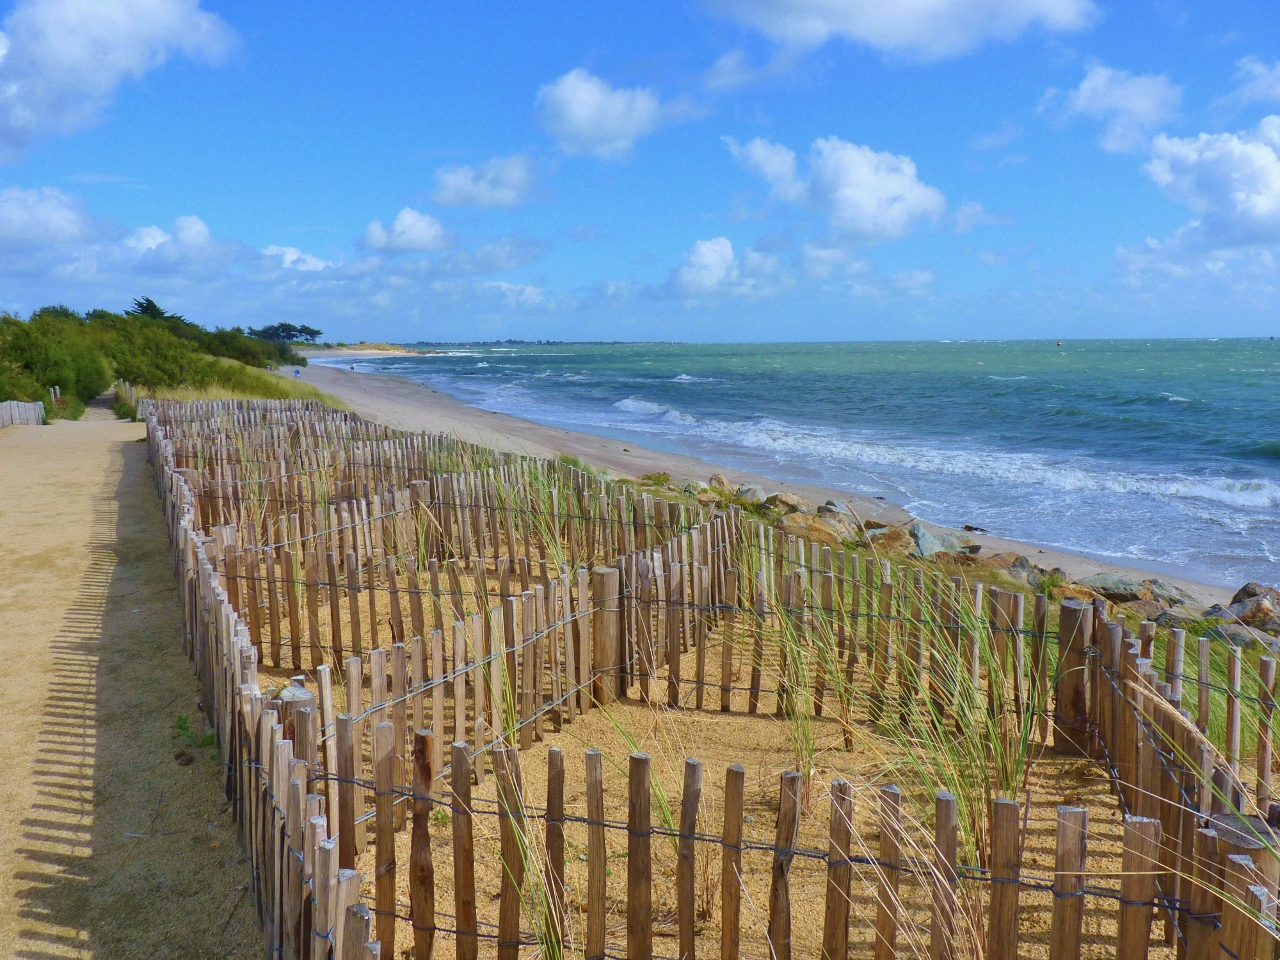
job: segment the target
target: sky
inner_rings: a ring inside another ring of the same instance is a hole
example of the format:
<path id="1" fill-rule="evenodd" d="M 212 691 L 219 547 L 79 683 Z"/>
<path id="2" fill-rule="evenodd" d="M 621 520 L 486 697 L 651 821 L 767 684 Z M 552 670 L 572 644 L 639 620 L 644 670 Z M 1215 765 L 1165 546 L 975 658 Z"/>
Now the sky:
<path id="1" fill-rule="evenodd" d="M 698 0 L 639 3 L 357 4 L 199 0 L 23 0 L 0 7 L 0 309 L 23 315 L 46 303 L 120 310 L 142 295 L 207 326 L 311 323 L 330 341 L 527 339 L 708 341 L 1211 336 L 1273 336 L 1280 315 L 1280 19 L 1271 3 L 1154 0 Z"/>

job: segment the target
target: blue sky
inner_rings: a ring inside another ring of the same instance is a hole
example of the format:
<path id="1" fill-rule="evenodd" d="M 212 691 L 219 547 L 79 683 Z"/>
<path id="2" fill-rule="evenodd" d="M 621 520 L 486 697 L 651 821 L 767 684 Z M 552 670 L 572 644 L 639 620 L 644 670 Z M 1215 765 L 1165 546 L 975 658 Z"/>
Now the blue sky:
<path id="1" fill-rule="evenodd" d="M 23 313 L 48 302 L 120 308 L 143 294 L 208 325 L 309 321 L 333 339 L 781 339 L 1259 335 L 1276 333 L 1280 232 L 1280 18 L 1267 3 L 1073 0 L 701 0 L 684 3 L 451 5 L 197 2 L 193 0 L 25 0 L 0 11 L 0 308 Z"/>

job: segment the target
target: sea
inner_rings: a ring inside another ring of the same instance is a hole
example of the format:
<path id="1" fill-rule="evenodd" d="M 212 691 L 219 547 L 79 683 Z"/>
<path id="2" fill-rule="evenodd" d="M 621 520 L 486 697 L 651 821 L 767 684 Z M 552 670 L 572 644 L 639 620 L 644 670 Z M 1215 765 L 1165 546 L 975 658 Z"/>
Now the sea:
<path id="1" fill-rule="evenodd" d="M 782 480 L 826 486 L 899 503 L 919 518 L 952 527 L 971 525 L 997 535 L 1222 586 L 1280 582 L 1280 341 L 1269 339 L 1212 340 L 974 341 L 775 344 L 561 343 L 420 344 L 441 352 L 427 356 L 315 360 L 402 376 L 440 389 L 473 406 L 693 456 Z"/>

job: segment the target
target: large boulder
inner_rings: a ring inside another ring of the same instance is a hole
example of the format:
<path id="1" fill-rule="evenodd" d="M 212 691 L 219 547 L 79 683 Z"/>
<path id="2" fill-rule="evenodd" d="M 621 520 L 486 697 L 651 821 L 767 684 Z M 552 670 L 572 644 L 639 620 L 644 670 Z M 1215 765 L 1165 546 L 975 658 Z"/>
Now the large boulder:
<path id="1" fill-rule="evenodd" d="M 1255 582 L 1248 582 L 1235 593 L 1231 600 L 1231 606 L 1258 597 L 1268 598 L 1273 605 L 1280 609 L 1280 590 Z"/>
<path id="2" fill-rule="evenodd" d="M 1158 622 L 1158 618 L 1168 609 L 1168 604 L 1158 599 L 1145 600 L 1141 599 L 1124 603 L 1124 609 L 1134 614 L 1139 621 L 1148 621 Z"/>
<path id="3" fill-rule="evenodd" d="M 835 547 L 847 542 L 856 542 L 862 533 L 852 517 L 796 512 L 782 517 L 775 525 L 782 533 L 802 539 L 806 541 Z"/>
<path id="4" fill-rule="evenodd" d="M 1139 600 L 1154 599 L 1154 594 L 1140 582 L 1129 577 L 1112 573 L 1099 573 L 1078 582 L 1082 585 L 1089 588 L 1112 602 L 1123 603 Z"/>
<path id="5" fill-rule="evenodd" d="M 925 558 L 942 552 L 953 553 L 960 553 L 965 550 L 966 542 L 963 538 L 953 534 L 942 532 L 935 534 L 930 532 L 917 522 L 908 527 L 907 532 L 915 545 L 915 552 Z"/>
<path id="6" fill-rule="evenodd" d="M 1270 649 L 1274 644 L 1274 639 L 1261 632 L 1239 624 L 1225 623 L 1209 629 L 1205 635 L 1211 638 L 1221 640 L 1248 650 L 1260 645 L 1264 649 Z"/>
<path id="7" fill-rule="evenodd" d="M 743 483 L 737 488 L 736 495 L 738 498 L 752 504 L 760 503 L 764 501 L 766 496 L 764 489 L 757 484 L 751 483 Z"/>
<path id="8" fill-rule="evenodd" d="M 1280 603 L 1274 602 L 1270 595 L 1256 595 L 1239 602 L 1235 602 L 1224 608 L 1220 605 L 1213 605 L 1205 611 L 1205 617 L 1217 617 L 1229 624 L 1241 624 L 1269 634 L 1280 636 Z"/>
<path id="9" fill-rule="evenodd" d="M 713 473 L 708 480 L 708 485 L 711 490 L 724 495 L 731 495 L 734 491 L 734 487 L 725 475 L 718 473 Z"/>
<path id="10" fill-rule="evenodd" d="M 873 549 L 882 553 L 908 554 L 916 550 L 916 543 L 905 526 L 891 526 L 885 528 L 868 532 L 865 537 Z"/>
<path id="11" fill-rule="evenodd" d="M 805 498 L 796 494 L 788 493 L 775 493 L 767 497 L 764 502 L 767 506 L 782 510 L 786 513 L 801 513 L 810 514 L 814 513 L 813 504 Z"/>
<path id="12" fill-rule="evenodd" d="M 1205 616 L 1205 611 L 1201 608 L 1182 604 L 1178 604 L 1160 613 L 1155 619 L 1156 624 L 1172 629 L 1185 629 L 1189 626 L 1200 622 Z"/>
<path id="13" fill-rule="evenodd" d="M 1186 603 L 1193 600 L 1192 596 L 1182 589 L 1158 579 L 1151 578 L 1142 581 L 1142 585 L 1149 590 L 1155 599 L 1161 601 L 1171 607 Z"/>

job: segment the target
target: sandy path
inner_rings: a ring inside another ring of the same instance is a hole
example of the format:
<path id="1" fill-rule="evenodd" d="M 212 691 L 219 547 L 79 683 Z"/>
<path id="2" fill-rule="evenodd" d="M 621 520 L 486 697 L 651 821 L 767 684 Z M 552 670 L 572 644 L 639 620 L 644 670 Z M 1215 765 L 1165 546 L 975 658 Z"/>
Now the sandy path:
<path id="1" fill-rule="evenodd" d="M 766 490 L 798 493 L 819 505 L 829 499 L 851 502 L 862 517 L 881 519 L 894 525 L 911 521 L 910 514 L 896 504 L 828 488 L 786 482 L 722 466 L 698 458 L 647 449 L 631 441 L 624 441 L 539 424 L 505 414 L 473 408 L 442 392 L 398 376 L 352 372 L 334 367 L 314 365 L 300 368 L 300 378 L 341 399 L 357 413 L 401 429 L 449 432 L 469 441 L 508 451 L 546 457 L 567 453 L 621 476 L 637 477 L 652 472 L 669 472 L 673 478 L 707 479 L 712 472 L 723 472 L 733 483 L 754 482 Z M 984 556 L 1009 551 L 1020 553 L 1046 569 L 1061 567 L 1076 581 L 1100 572 L 1117 573 L 1140 580 L 1154 576 L 1181 587 L 1204 605 L 1228 602 L 1235 588 L 1209 585 L 1165 573 L 1159 573 L 988 535 L 967 533 L 968 538 L 982 545 Z M 927 523 L 923 525 L 934 532 L 948 529 Z"/>
<path id="2" fill-rule="evenodd" d="M 222 812 L 221 769 L 216 748 L 196 746 L 175 734 L 174 723 L 183 714 L 200 737 L 194 674 L 180 648 L 180 610 L 163 522 L 145 458 L 142 426 L 109 418 L 96 408 L 91 421 L 0 430 L 0 772 L 0 957 L 248 957 L 259 953 L 245 866 L 228 813 Z M 175 752 L 184 747 L 196 758 L 188 767 L 175 763 Z"/>

